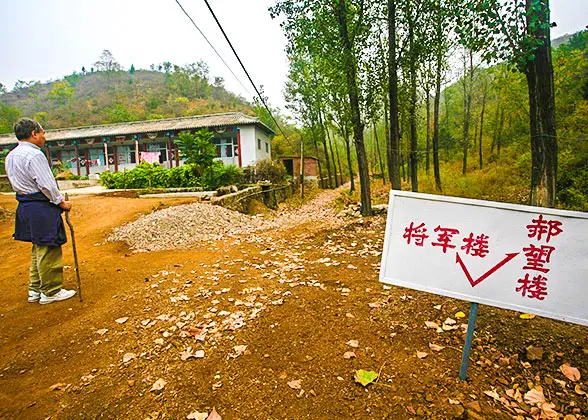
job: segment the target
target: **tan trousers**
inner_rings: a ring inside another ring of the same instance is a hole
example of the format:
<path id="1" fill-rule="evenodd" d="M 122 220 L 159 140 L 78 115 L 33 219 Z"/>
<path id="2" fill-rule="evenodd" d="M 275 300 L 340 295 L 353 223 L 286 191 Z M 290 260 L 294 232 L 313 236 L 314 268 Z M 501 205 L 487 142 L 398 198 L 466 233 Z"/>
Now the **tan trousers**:
<path id="1" fill-rule="evenodd" d="M 63 275 L 62 252 L 61 246 L 44 246 L 33 244 L 31 254 L 30 281 L 29 290 L 43 293 L 48 297 L 58 292 L 63 287 Z"/>

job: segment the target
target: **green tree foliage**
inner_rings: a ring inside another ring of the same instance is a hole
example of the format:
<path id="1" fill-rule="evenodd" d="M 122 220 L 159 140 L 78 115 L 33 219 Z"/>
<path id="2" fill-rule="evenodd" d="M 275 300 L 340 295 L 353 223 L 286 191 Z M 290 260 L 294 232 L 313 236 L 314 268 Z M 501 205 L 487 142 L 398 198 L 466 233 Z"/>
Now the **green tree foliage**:
<path id="1" fill-rule="evenodd" d="M 0 105 L 18 108 L 23 116 L 33 116 L 41 111 L 45 113 L 45 124 L 49 129 L 75 126 L 79 126 L 203 114 L 215 112 L 241 111 L 247 114 L 253 114 L 252 107 L 242 99 L 219 86 L 209 86 L 208 94 L 202 91 L 202 80 L 194 78 L 185 85 L 186 91 L 201 92 L 188 97 L 180 94 L 165 81 L 171 76 L 160 72 L 136 69 L 134 74 L 125 73 L 126 77 L 120 77 L 118 72 L 75 73 L 64 77 L 64 79 L 46 84 L 35 82 L 19 82 L 13 91 L 0 95 Z M 10 132 L 5 123 L 0 123 L 0 129 Z M 175 98 L 185 98 L 177 102 Z"/>
<path id="2" fill-rule="evenodd" d="M 62 105 L 66 104 L 68 101 L 74 97 L 74 89 L 67 80 L 62 81 L 53 83 L 53 89 L 49 93 L 48 98 Z"/>
<path id="3" fill-rule="evenodd" d="M 220 187 L 240 183 L 244 174 L 241 169 L 233 165 L 226 166 L 217 161 L 207 168 L 201 177 L 196 176 L 196 169 L 191 165 L 184 165 L 170 169 L 166 169 L 156 163 L 152 164 L 145 162 L 140 163 L 137 167 L 129 171 L 117 172 L 103 172 L 100 176 L 102 185 L 110 189 L 149 189 L 172 188 L 197 188 L 201 190 L 214 190 Z"/>
<path id="4" fill-rule="evenodd" d="M 14 125 L 22 115 L 22 111 L 18 108 L 14 106 L 10 106 L 0 103 L 0 133 L 12 133 Z"/>
<path id="5" fill-rule="evenodd" d="M 214 134 L 207 129 L 200 129 L 194 135 L 189 132 L 182 132 L 178 134 L 178 139 L 174 139 L 174 143 L 179 147 L 181 152 L 186 158 L 186 163 L 192 165 L 198 177 L 202 176 L 205 170 L 212 165 L 216 155 L 216 149 L 212 141 Z"/>

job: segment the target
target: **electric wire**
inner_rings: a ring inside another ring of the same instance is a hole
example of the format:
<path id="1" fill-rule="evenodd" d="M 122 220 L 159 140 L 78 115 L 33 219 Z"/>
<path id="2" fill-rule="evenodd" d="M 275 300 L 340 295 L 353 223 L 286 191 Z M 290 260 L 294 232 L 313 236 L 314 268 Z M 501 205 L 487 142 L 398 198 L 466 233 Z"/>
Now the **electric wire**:
<path id="1" fill-rule="evenodd" d="M 250 93 L 248 90 L 232 70 L 212 44 L 190 16 L 183 7 L 178 0 L 175 0 L 179 7 L 192 23 L 193 25 L 199 32 L 213 50 L 227 68 L 235 78 L 238 82 L 245 90 L 249 95 Z"/>
<path id="2" fill-rule="evenodd" d="M 287 141 L 288 138 L 275 118 L 273 114 L 260 93 L 257 87 L 253 81 L 237 53 L 219 21 L 216 16 L 209 3 L 208 0 L 204 0 L 209 10 L 230 47 L 242 68 L 256 92 L 263 105 L 268 112 L 273 121 L 278 129 Z"/>

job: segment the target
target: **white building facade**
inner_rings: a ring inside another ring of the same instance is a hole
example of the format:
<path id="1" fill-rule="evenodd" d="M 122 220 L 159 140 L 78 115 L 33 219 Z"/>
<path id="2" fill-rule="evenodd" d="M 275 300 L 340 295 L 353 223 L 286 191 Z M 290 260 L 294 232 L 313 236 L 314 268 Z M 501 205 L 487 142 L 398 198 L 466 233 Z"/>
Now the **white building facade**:
<path id="1" fill-rule="evenodd" d="M 51 166 L 61 164 L 75 174 L 82 176 L 101 173 L 107 171 L 115 172 L 133 169 L 140 162 L 158 163 L 167 169 L 182 165 L 184 161 L 174 140 L 178 138 L 179 133 L 186 131 L 193 133 L 205 127 L 215 135 L 212 141 L 216 147 L 217 159 L 228 165 L 243 167 L 253 165 L 258 161 L 271 157 L 271 137 L 274 131 L 257 118 L 237 112 L 166 119 L 153 120 L 51 130 L 46 130 L 46 142 L 45 151 Z M 0 148 L 11 149 L 17 145 L 17 140 L 13 134 L 0 135 Z"/>

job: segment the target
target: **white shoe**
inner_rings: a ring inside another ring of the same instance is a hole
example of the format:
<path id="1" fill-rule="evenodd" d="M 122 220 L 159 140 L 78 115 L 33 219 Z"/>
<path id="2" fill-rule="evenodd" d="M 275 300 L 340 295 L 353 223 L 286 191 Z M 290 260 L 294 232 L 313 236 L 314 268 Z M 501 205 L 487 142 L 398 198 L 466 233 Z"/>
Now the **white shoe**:
<path id="1" fill-rule="evenodd" d="M 75 290 L 60 289 L 55 295 L 47 296 L 43 293 L 40 294 L 40 298 L 39 303 L 42 304 L 47 304 L 56 302 L 66 300 L 72 297 L 76 294 Z"/>
<path id="2" fill-rule="evenodd" d="M 40 292 L 29 290 L 28 293 L 28 302 L 30 303 L 34 303 L 39 301 L 40 297 Z"/>

